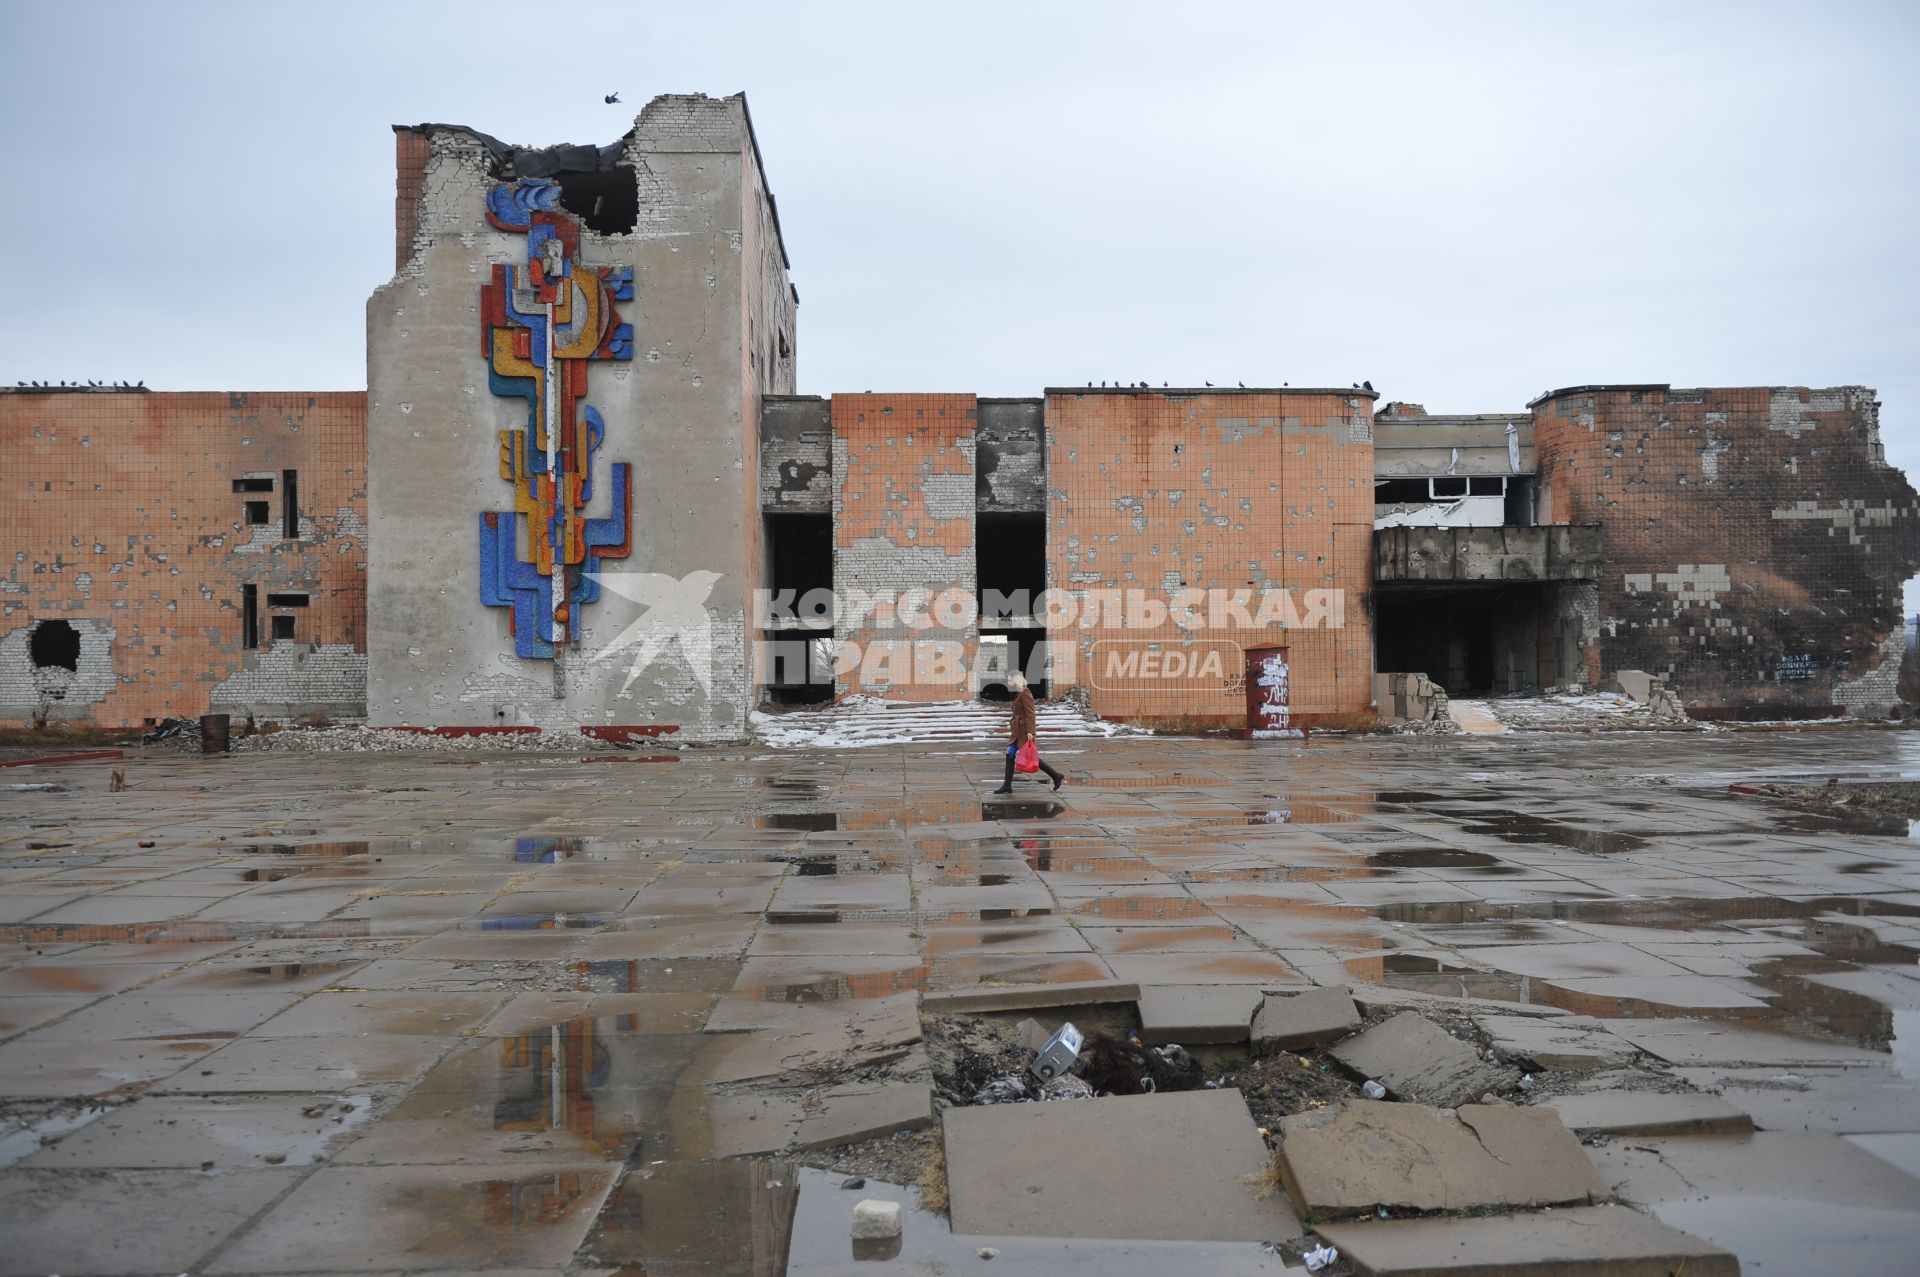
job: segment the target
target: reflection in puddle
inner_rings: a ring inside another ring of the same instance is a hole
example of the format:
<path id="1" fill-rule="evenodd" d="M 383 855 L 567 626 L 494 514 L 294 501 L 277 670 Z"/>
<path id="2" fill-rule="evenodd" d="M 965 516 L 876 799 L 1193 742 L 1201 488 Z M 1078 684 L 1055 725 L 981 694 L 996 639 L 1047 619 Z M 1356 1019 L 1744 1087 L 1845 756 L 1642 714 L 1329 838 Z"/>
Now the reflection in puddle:
<path id="1" fill-rule="evenodd" d="M 803 832 L 826 832 L 839 830 L 839 815 L 833 812 L 788 812 L 765 814 L 754 819 L 753 824 L 758 828 Z"/>
<path id="2" fill-rule="evenodd" d="M 1052 819 L 1067 811 L 1065 804 L 1057 800 L 1009 800 L 982 803 L 980 809 L 980 819 L 988 820 Z"/>
<path id="3" fill-rule="evenodd" d="M 525 837 L 516 839 L 514 856 L 515 862 L 530 863 L 554 863 L 571 858 L 584 850 L 585 840 L 578 837 L 564 836 L 548 837 Z"/>
<path id="4" fill-rule="evenodd" d="M 1498 858 L 1486 853 L 1439 847 L 1389 850 L 1373 853 L 1367 858 L 1376 867 L 1393 868 L 1487 867 L 1500 865 Z"/>

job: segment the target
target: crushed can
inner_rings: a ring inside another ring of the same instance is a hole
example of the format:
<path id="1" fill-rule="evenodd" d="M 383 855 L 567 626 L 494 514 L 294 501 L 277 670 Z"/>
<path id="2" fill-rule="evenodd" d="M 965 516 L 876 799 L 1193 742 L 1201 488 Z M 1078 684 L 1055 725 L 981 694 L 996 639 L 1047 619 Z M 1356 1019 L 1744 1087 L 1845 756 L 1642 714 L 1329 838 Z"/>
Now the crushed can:
<path id="1" fill-rule="evenodd" d="M 1031 1075 L 1043 1083 L 1049 1082 L 1069 1072 L 1077 1061 L 1084 1042 L 1083 1034 L 1070 1022 L 1062 1025 L 1037 1052 L 1030 1068 Z"/>

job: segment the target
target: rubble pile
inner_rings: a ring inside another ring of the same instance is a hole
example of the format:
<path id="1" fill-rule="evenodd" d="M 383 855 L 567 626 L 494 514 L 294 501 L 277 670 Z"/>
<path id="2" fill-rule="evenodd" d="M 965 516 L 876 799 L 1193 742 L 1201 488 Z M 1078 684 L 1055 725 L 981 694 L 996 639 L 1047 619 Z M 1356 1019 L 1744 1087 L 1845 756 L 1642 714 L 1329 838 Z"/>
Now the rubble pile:
<path id="1" fill-rule="evenodd" d="M 1131 1025 L 1081 1035 L 1066 1013 L 1111 1017 L 1112 1006 L 980 1005 L 955 1014 L 923 1014 L 955 1232 L 1011 1237 L 1126 1237 L 1171 1241 L 1262 1240 L 1273 1253 L 1326 1274 L 1406 1272 L 1410 1254 L 1500 1253 L 1512 1274 L 1631 1270 L 1737 1274 L 1728 1252 L 1616 1202 L 1597 1152 L 1619 1136 L 1726 1137 L 1753 1129 L 1747 1115 L 1720 1097 L 1700 1093 L 1597 1020 L 1535 1005 L 1451 1007 L 1361 997 L 1342 987 L 1266 991 L 1258 986 L 1142 986 Z M 1178 1146 L 1194 1155 L 1139 1161 L 1124 1150 Z M 1080 1045 L 1066 1073 L 1046 1082 L 1063 1040 Z M 1019 1116 L 1006 1108 L 1017 1103 L 1043 1105 Z M 1166 1040 L 1178 1030 L 1192 1045 Z"/>

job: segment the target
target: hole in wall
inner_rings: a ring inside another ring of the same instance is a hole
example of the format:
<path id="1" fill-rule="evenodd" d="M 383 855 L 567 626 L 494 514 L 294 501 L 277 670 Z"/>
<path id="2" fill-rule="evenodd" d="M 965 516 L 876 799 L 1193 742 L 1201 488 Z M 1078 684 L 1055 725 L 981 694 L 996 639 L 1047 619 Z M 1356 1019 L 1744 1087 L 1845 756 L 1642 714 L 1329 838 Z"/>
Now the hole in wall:
<path id="1" fill-rule="evenodd" d="M 304 608 L 309 606 L 309 596 L 305 593 L 270 593 L 267 597 L 267 605 L 271 608 Z"/>
<path id="2" fill-rule="evenodd" d="M 560 172 L 554 178 L 561 188 L 560 204 L 567 211 L 579 217 L 588 229 L 603 234 L 632 233 L 637 222 L 638 208 L 638 192 L 635 174 L 631 166 L 617 165 L 605 171 Z"/>
<path id="3" fill-rule="evenodd" d="M 273 479 L 249 477 L 232 480 L 232 490 L 236 493 L 264 493 L 271 492 L 273 488 Z"/>
<path id="4" fill-rule="evenodd" d="M 248 526 L 266 526 L 271 520 L 270 503 L 265 501 L 247 501 L 245 505 L 245 521 Z"/>
<path id="5" fill-rule="evenodd" d="M 271 628 L 272 638 L 276 640 L 291 640 L 295 638 L 295 618 L 291 616 L 278 615 L 271 617 Z"/>
<path id="6" fill-rule="evenodd" d="M 69 622 L 55 619 L 42 621 L 35 626 L 29 637 L 29 655 L 32 665 L 37 668 L 62 668 L 76 672 L 80 650 L 80 637 L 78 632 Z"/>

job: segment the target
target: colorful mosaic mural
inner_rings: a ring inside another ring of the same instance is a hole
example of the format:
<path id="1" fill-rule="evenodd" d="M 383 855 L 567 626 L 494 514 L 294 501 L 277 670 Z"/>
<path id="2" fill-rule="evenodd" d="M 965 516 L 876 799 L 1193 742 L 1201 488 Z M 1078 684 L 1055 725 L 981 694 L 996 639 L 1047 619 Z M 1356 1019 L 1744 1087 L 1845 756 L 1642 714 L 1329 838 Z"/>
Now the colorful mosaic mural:
<path id="1" fill-rule="evenodd" d="M 613 303 L 633 300 L 631 267 L 589 267 L 579 261 L 581 223 L 560 208 L 558 184 L 538 178 L 495 187 L 488 196 L 488 221 L 497 229 L 526 235 L 525 263 L 494 265 L 492 279 L 481 288 L 482 346 L 492 393 L 528 402 L 527 427 L 499 431 L 499 473 L 514 489 L 514 509 L 480 515 L 481 592 L 483 604 L 508 608 L 518 656 L 551 660 L 557 649 L 577 640 L 581 609 L 599 599 L 598 560 L 624 558 L 631 549 L 631 466 L 612 462 L 609 473 L 610 515 L 590 519 L 585 512 L 595 497 L 594 467 L 606 433 L 601 415 L 585 401 L 591 361 L 632 359 L 632 325 L 621 321 Z"/>

